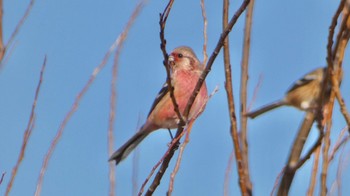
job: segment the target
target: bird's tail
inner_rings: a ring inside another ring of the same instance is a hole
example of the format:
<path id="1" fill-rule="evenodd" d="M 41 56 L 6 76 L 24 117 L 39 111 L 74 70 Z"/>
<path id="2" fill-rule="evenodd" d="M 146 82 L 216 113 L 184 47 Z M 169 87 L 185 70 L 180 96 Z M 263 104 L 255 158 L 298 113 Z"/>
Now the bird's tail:
<path id="1" fill-rule="evenodd" d="M 114 160 L 116 161 L 116 165 L 118 165 L 118 163 L 127 157 L 150 132 L 148 131 L 144 131 L 141 127 L 141 130 L 139 131 L 132 137 L 122 146 L 116 151 L 113 153 L 109 159 L 109 161 L 113 161 Z"/>
<path id="2" fill-rule="evenodd" d="M 277 101 L 276 101 L 270 104 L 264 106 L 254 111 L 247 113 L 247 116 L 253 119 L 254 118 L 264 113 L 279 107 L 286 104 L 284 100 L 279 100 Z"/>

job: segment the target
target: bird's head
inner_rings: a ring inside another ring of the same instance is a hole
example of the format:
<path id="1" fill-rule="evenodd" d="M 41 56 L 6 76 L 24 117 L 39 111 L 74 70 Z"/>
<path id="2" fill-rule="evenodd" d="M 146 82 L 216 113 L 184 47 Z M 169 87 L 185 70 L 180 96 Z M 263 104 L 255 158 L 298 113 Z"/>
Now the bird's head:
<path id="1" fill-rule="evenodd" d="M 185 70 L 191 70 L 198 69 L 200 65 L 200 63 L 198 59 L 193 51 L 190 47 L 185 46 L 181 46 L 174 49 L 170 54 L 168 59 L 170 67 L 171 67 L 173 71 L 182 69 Z"/>

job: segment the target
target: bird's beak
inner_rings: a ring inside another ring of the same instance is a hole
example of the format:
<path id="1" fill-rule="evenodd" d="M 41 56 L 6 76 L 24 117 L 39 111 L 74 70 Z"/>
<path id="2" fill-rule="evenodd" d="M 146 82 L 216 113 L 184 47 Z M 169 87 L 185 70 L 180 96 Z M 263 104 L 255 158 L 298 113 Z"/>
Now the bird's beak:
<path id="1" fill-rule="evenodd" d="M 173 55 L 169 55 L 168 60 L 169 65 L 171 65 L 171 66 L 175 64 L 175 59 Z"/>

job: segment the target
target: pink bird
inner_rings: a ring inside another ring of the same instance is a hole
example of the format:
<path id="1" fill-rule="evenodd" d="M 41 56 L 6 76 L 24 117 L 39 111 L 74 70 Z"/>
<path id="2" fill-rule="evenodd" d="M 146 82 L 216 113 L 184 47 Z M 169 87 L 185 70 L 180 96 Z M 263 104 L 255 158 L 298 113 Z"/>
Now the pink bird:
<path id="1" fill-rule="evenodd" d="M 109 160 L 110 161 L 115 160 L 117 164 L 128 156 L 137 146 L 142 140 L 152 132 L 161 129 L 174 129 L 178 127 L 179 119 L 174 109 L 173 103 L 170 96 L 168 84 L 166 83 L 161 90 L 155 100 L 152 106 L 146 121 L 139 131 L 117 150 L 112 155 Z M 174 88 L 174 94 L 181 114 L 183 114 L 184 110 L 202 72 L 204 67 L 200 62 L 191 48 L 184 46 L 176 48 L 170 54 L 168 59 L 171 70 L 171 81 Z M 188 122 L 198 117 L 204 109 L 208 98 L 206 85 L 204 82 L 192 106 L 187 119 Z"/>

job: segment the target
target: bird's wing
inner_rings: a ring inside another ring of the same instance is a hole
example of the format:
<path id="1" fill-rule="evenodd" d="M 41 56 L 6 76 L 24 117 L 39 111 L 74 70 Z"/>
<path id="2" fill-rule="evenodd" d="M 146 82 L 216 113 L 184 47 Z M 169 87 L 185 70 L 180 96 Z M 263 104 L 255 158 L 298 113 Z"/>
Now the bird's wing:
<path id="1" fill-rule="evenodd" d="M 152 112 L 156 106 L 169 91 L 169 88 L 167 83 L 166 81 L 162 88 L 159 92 L 152 105 L 148 115 L 149 116 Z"/>
<path id="2" fill-rule="evenodd" d="M 302 78 L 298 80 L 291 86 L 287 92 L 290 92 L 302 86 L 306 85 L 311 82 L 315 80 L 319 80 L 319 78 L 320 76 L 315 73 L 318 71 L 319 71 L 318 69 L 316 70 L 315 70 L 307 74 Z M 325 72 L 326 70 L 325 68 L 321 70 L 320 71 L 321 71 Z"/>

